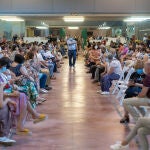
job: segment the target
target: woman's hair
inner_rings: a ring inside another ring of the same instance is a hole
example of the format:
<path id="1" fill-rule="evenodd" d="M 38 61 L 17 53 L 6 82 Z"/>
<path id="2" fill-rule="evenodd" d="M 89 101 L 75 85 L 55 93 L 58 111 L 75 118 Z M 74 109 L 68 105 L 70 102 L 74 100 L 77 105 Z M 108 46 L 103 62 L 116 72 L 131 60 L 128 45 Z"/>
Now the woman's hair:
<path id="1" fill-rule="evenodd" d="M 20 64 L 24 63 L 25 59 L 22 55 L 18 54 L 16 54 L 14 60 L 14 62 L 16 62 Z"/>
<path id="2" fill-rule="evenodd" d="M 144 68 L 144 64 L 143 60 L 137 59 L 137 60 L 134 66 L 135 69 L 143 69 Z"/>
<path id="3" fill-rule="evenodd" d="M 10 65 L 10 59 L 7 57 L 2 57 L 0 60 L 0 67 L 7 66 L 8 66 L 8 63 Z M 9 66 L 9 67 L 10 67 L 11 66 Z"/>
<path id="4" fill-rule="evenodd" d="M 33 59 L 34 57 L 34 53 L 32 51 L 28 51 L 30 52 L 27 52 L 26 56 L 26 60 Z"/>

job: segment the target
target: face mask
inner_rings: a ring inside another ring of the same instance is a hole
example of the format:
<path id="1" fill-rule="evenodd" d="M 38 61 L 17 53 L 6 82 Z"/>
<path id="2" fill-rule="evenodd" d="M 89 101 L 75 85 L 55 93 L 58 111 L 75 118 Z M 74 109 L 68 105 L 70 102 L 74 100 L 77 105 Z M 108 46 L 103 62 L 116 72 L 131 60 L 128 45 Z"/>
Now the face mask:
<path id="1" fill-rule="evenodd" d="M 143 74 L 143 69 L 137 69 L 137 71 L 136 71 L 139 75 Z"/>
<path id="2" fill-rule="evenodd" d="M 96 45 L 95 48 L 96 49 L 99 47 Z"/>
<path id="3" fill-rule="evenodd" d="M 6 72 L 7 68 L 6 67 L 2 67 L 0 70 L 1 73 Z"/>
<path id="4" fill-rule="evenodd" d="M 146 76 L 147 73 L 146 73 L 144 68 L 143 67 L 143 72 Z"/>

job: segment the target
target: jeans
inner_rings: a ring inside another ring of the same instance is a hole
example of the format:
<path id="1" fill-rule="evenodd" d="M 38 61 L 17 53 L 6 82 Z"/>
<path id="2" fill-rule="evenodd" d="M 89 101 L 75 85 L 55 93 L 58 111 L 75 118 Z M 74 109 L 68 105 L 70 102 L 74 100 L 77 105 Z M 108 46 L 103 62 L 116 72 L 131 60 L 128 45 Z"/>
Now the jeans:
<path id="1" fill-rule="evenodd" d="M 74 68 L 76 61 L 76 50 L 68 50 L 69 64 L 70 68 L 71 67 L 73 66 Z"/>
<path id="2" fill-rule="evenodd" d="M 47 75 L 46 74 L 42 74 L 42 76 L 40 78 L 40 88 L 45 88 L 46 83 L 47 79 Z"/>
<path id="3" fill-rule="evenodd" d="M 102 74 L 105 70 L 105 67 L 101 66 L 97 66 L 95 73 L 94 80 L 96 81 L 100 81 L 101 79 L 101 72 Z"/>
<path id="4" fill-rule="evenodd" d="M 113 73 L 111 74 L 107 74 L 103 77 L 101 79 L 101 89 L 102 91 L 109 92 L 109 88 L 111 87 L 113 79 L 114 80 L 118 80 L 120 76 L 120 75 Z"/>
<path id="5" fill-rule="evenodd" d="M 54 73 L 54 66 L 53 62 L 52 62 L 48 64 L 49 74 L 50 72 L 50 77 L 52 77 Z"/>
<path id="6" fill-rule="evenodd" d="M 139 120 L 137 122 L 135 127 L 131 131 L 125 140 L 128 144 L 136 135 L 138 135 L 141 148 L 141 150 L 149 150 L 149 146 L 148 141 L 146 136 L 150 134 L 150 118 L 142 117 L 143 118 L 139 118 Z"/>

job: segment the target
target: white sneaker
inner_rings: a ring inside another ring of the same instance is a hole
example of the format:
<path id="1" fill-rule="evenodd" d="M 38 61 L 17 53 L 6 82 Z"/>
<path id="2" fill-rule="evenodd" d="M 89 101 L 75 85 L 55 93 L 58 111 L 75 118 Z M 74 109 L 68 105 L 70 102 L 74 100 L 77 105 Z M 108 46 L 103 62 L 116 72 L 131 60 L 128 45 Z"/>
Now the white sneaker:
<path id="1" fill-rule="evenodd" d="M 8 138 L 6 137 L 0 137 L 0 143 L 7 144 L 11 144 L 16 143 L 16 141 Z"/>
<path id="2" fill-rule="evenodd" d="M 114 150 L 125 150 L 129 149 L 129 145 L 122 146 L 121 143 L 122 142 L 118 142 L 115 144 L 110 146 L 111 149 Z"/>
<path id="3" fill-rule="evenodd" d="M 38 91 L 41 91 L 39 92 L 45 94 L 48 93 L 48 91 L 42 88 Z"/>
<path id="4" fill-rule="evenodd" d="M 111 92 L 103 91 L 105 92 L 101 92 L 101 95 L 109 95 L 110 93 Z"/>

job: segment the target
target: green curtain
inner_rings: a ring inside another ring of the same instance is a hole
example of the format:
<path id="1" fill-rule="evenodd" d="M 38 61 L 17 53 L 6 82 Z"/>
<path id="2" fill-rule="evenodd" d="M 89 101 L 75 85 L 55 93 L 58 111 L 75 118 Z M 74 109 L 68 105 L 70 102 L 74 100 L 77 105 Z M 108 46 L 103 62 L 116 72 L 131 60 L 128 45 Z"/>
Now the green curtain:
<path id="1" fill-rule="evenodd" d="M 82 46 L 83 50 L 85 45 L 86 45 L 87 41 L 87 29 L 85 28 L 86 29 L 82 29 L 82 31 L 81 35 L 83 39 Z"/>
<path id="2" fill-rule="evenodd" d="M 65 38 L 66 35 L 65 30 L 64 28 L 61 28 L 59 32 L 60 38 L 62 38 L 60 39 Z"/>

